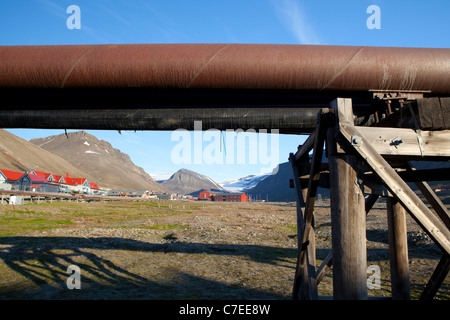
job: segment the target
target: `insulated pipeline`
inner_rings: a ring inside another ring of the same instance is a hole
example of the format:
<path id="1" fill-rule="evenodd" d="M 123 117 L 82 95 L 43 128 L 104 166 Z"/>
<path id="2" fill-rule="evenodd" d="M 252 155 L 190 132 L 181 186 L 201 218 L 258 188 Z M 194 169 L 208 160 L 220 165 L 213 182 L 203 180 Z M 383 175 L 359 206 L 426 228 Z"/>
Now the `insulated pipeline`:
<path id="1" fill-rule="evenodd" d="M 369 110 L 372 91 L 423 92 L 430 96 L 450 96 L 450 49 L 298 45 L 244 44 L 124 44 L 113 45 L 0 46 L 0 92 L 2 96 L 0 126 L 7 129 L 20 127 L 134 130 L 173 130 L 179 128 L 191 128 L 194 121 L 203 121 L 205 130 L 211 128 L 223 129 L 274 128 L 283 132 L 306 133 L 314 129 L 317 112 L 336 97 L 350 97 L 354 102 L 354 108 Z"/>
<path id="2" fill-rule="evenodd" d="M 126 44 L 122 45 L 66 45 L 44 46 L 0 46 L 0 87 L 43 88 L 126 88 L 130 87 L 151 88 L 265 89 L 362 91 L 375 90 L 395 90 L 430 91 L 437 94 L 450 94 L 450 49 L 337 46 L 307 45 L 234 44 Z"/>

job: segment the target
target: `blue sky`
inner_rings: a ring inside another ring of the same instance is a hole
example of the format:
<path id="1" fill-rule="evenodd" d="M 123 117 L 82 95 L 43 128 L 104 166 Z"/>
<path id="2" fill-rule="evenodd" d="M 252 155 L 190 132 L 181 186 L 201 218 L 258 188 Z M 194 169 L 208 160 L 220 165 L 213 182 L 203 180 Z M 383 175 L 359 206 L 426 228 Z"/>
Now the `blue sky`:
<path id="1" fill-rule="evenodd" d="M 450 47 L 450 26 L 449 22 L 450 1 L 446 0 L 340 0 L 191 0 L 187 1 L 161 0 L 1 0 L 0 5 L 0 45 L 98 44 L 119 43 L 265 43 L 288 44 L 352 45 L 407 47 Z M 99 138 L 109 141 L 113 146 L 130 155 L 132 160 L 152 175 L 170 175 L 182 167 L 204 174 L 219 182 L 266 170 L 261 164 L 195 165 L 181 165 L 173 163 L 170 152 L 178 142 L 171 140 L 172 132 L 146 132 L 88 131 Z M 279 135 L 279 162 L 285 162 L 289 156 L 306 137 Z M 63 130 L 14 129 L 9 131 L 25 139 L 63 133 Z M 81 29 L 68 29 L 66 23 L 72 14 L 66 12 L 69 5 L 77 5 L 80 9 Z M 375 4 L 380 10 L 380 29 L 369 29 L 366 23 L 373 13 L 367 13 L 367 8 Z"/>

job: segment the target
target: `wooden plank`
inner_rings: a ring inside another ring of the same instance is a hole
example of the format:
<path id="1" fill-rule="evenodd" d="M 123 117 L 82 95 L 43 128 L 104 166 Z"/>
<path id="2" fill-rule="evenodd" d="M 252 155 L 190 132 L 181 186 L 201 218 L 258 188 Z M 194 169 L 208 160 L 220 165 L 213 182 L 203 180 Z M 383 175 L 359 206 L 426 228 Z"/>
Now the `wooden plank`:
<path id="1" fill-rule="evenodd" d="M 361 127 L 357 128 L 350 123 L 344 121 L 339 124 L 341 133 L 350 145 L 352 142 L 352 136 L 359 136 L 362 142 L 358 145 L 353 145 L 354 148 L 367 163 L 376 174 L 382 179 L 389 190 L 403 205 L 411 215 L 436 243 L 439 246 L 448 253 L 450 253 L 450 232 L 442 222 L 437 218 L 400 177 L 395 171 L 377 151 L 371 142 L 365 138 L 364 130 L 360 131 Z"/>
<path id="2" fill-rule="evenodd" d="M 432 98 L 426 98 L 418 99 L 413 103 L 417 105 L 418 113 L 420 129 L 431 130 L 435 130 L 450 129 L 449 115 L 448 114 L 450 107 L 445 99 L 446 98 L 440 98 L 434 97 Z"/>
<path id="3" fill-rule="evenodd" d="M 416 182 L 416 184 L 424 196 L 428 201 L 447 228 L 450 229 L 450 216 L 449 212 L 446 207 L 439 198 L 429 185 L 425 182 Z"/>
<path id="4" fill-rule="evenodd" d="M 298 247 L 298 255 L 294 280 L 293 295 L 293 299 L 310 300 L 312 299 L 317 300 L 318 296 L 316 280 L 315 259 L 315 243 L 314 232 L 310 232 L 308 237 L 309 240 L 306 246 L 304 241 L 305 221 L 304 214 L 302 210 L 306 206 L 305 202 L 308 192 L 308 188 L 303 186 L 300 181 L 298 166 L 299 164 L 294 155 L 290 153 L 290 160 L 293 171 L 294 179 L 294 185 L 296 189 L 297 197 L 297 225 Z M 300 165 L 309 166 L 309 158 L 302 157 L 303 161 Z"/>
<path id="5" fill-rule="evenodd" d="M 308 285 L 310 298 L 316 300 L 318 299 L 318 295 L 316 277 L 315 237 L 314 233 L 314 229 L 312 224 L 315 199 L 317 194 L 317 189 L 319 182 L 324 143 L 328 126 L 328 109 L 323 109 L 319 114 L 314 136 L 313 155 L 312 155 L 310 171 L 307 191 L 305 199 L 304 223 L 302 232 L 301 250 L 299 256 L 300 264 L 305 265 L 308 269 L 309 281 Z"/>
<path id="6" fill-rule="evenodd" d="M 444 254 L 437 266 L 430 279 L 427 285 L 421 295 L 419 300 L 431 300 L 436 294 L 441 285 L 445 279 L 450 270 L 450 256 L 445 253 Z"/>
<path id="7" fill-rule="evenodd" d="M 315 138 L 316 131 L 313 131 L 306 140 L 303 145 L 300 146 L 295 154 L 295 160 L 299 161 L 298 160 L 303 157 L 308 156 L 308 153 L 313 149 Z"/>
<path id="8" fill-rule="evenodd" d="M 313 155 L 311 160 L 310 177 L 309 179 L 307 196 L 305 200 L 305 223 L 303 235 L 303 244 L 309 239 L 309 234 L 312 230 L 312 223 L 315 199 L 317 194 L 317 190 L 320 176 L 320 170 L 323 152 L 324 143 L 328 124 L 324 116 L 321 121 L 319 121 L 316 128 L 316 132 L 314 146 L 314 150 Z"/>
<path id="9" fill-rule="evenodd" d="M 406 216 L 406 212 L 402 205 L 394 197 L 387 197 L 388 232 L 390 259 L 391 285 L 392 291 L 392 298 L 395 300 L 410 300 L 410 282 L 409 271 L 408 250 L 407 239 Z"/>
<path id="10" fill-rule="evenodd" d="M 450 229 L 450 214 L 446 207 L 432 189 L 426 182 L 422 181 L 415 182 L 417 186 L 424 196 L 428 201 L 444 224 L 445 224 L 448 229 Z M 407 163 L 409 171 L 413 173 L 417 171 L 410 163 Z M 441 174 L 445 176 L 445 172 Z M 434 181 L 432 178 L 429 180 Z M 442 171 L 445 171 L 444 168 Z M 450 177 L 447 178 L 450 180 Z"/>
<path id="11" fill-rule="evenodd" d="M 414 129 L 396 128 L 364 127 L 358 127 L 358 131 L 361 133 L 377 152 L 383 156 L 397 156 L 420 157 L 450 157 L 450 130 L 434 131 L 422 131 L 418 134 Z M 418 144 L 421 139 L 422 143 Z"/>
<path id="12" fill-rule="evenodd" d="M 440 98 L 441 111 L 443 118 L 444 124 L 446 128 L 450 128 L 450 97 L 442 97 L 444 98 Z"/>
<path id="13" fill-rule="evenodd" d="M 307 290 L 306 286 L 307 280 L 307 271 L 304 265 L 301 264 L 300 255 L 302 243 L 303 236 L 302 232 L 303 232 L 304 221 L 302 209 L 305 205 L 304 198 L 302 192 L 302 187 L 300 181 L 297 163 L 294 153 L 290 153 L 289 159 L 293 173 L 293 180 L 296 193 L 297 203 L 297 237 L 298 255 L 295 274 L 294 277 L 294 283 L 292 295 L 294 300 L 302 299 L 303 300 L 308 298 Z"/>
<path id="14" fill-rule="evenodd" d="M 299 255 L 300 264 L 308 267 L 310 298 L 317 300 L 318 296 L 316 277 L 315 240 L 314 230 L 312 225 L 314 205 L 320 174 L 320 166 L 322 158 L 324 139 L 325 141 L 325 135 L 324 124 L 320 121 L 316 130 L 313 155 L 311 161 L 311 165 L 307 193 L 305 199 L 304 223 L 302 233 L 301 249 Z"/>
<path id="15" fill-rule="evenodd" d="M 419 170 L 414 170 L 402 171 L 398 172 L 399 176 L 406 182 L 410 182 L 433 181 L 445 181 L 450 180 L 450 167 L 448 168 L 429 169 Z"/>
<path id="16" fill-rule="evenodd" d="M 309 160 L 308 151 L 314 150 L 311 162 L 307 190 L 297 181 L 297 185 L 301 187 L 304 200 L 302 204 L 304 208 L 303 219 L 298 219 L 298 222 L 297 227 L 303 229 L 298 231 L 299 240 L 298 245 L 299 249 L 293 295 L 294 299 L 301 297 L 317 300 L 318 296 L 316 277 L 315 237 L 312 224 L 315 199 L 320 176 L 323 149 L 328 123 L 326 117 L 330 109 L 323 109 L 319 114 L 316 129 L 310 136 L 305 143 L 294 156 L 290 156 L 291 164 L 294 170 L 294 185 L 296 185 L 295 180 L 299 176 L 297 165 L 298 161 L 303 159 L 304 162 Z M 301 292 L 303 281 L 305 286 L 306 294 Z M 301 210 L 297 207 L 297 214 L 301 214 Z M 297 190 L 298 198 L 301 193 Z"/>
<path id="17" fill-rule="evenodd" d="M 450 217 L 444 218 L 442 217 L 448 216 L 448 211 L 445 206 L 431 188 L 425 181 L 445 181 L 450 180 L 450 168 L 442 168 L 438 169 L 434 169 L 401 171 L 396 171 L 399 176 L 406 182 L 415 182 L 419 189 L 430 203 L 435 211 L 437 211 L 444 223 L 447 218 L 450 222 Z M 363 175 L 362 179 L 364 183 L 364 194 L 376 194 L 382 196 L 392 196 L 377 175 L 370 172 Z"/>
<path id="18" fill-rule="evenodd" d="M 332 250 L 330 250 L 328 254 L 321 264 L 317 269 L 316 275 L 317 273 L 316 279 L 318 285 L 331 268 L 332 264 Z"/>

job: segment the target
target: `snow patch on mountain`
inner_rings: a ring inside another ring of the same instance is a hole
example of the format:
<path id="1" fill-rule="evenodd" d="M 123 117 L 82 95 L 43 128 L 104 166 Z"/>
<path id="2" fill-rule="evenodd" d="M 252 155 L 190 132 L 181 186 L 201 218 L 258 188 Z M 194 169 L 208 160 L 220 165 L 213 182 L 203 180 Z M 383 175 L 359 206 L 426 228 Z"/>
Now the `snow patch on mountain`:
<path id="1" fill-rule="evenodd" d="M 244 192 L 247 190 L 251 189 L 256 186 L 259 182 L 263 180 L 269 176 L 268 174 L 253 174 L 247 176 L 236 179 L 231 180 L 220 183 L 221 186 L 226 190 L 230 192 Z"/>

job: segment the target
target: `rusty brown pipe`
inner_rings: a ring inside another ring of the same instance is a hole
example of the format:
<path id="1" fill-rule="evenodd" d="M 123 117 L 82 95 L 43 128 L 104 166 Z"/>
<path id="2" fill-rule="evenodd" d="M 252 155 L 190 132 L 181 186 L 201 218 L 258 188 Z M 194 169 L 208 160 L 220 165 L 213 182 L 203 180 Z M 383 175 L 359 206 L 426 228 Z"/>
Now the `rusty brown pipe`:
<path id="1" fill-rule="evenodd" d="M 0 46 L 0 88 L 126 88 L 130 87 L 153 88 L 264 89 L 361 91 L 376 90 L 395 90 L 430 91 L 437 94 L 450 94 L 450 49 L 337 46 L 307 45 L 234 44 L 126 44 L 122 45 L 66 45 L 44 46 Z"/>
<path id="2" fill-rule="evenodd" d="M 352 98 L 354 110 L 360 109 L 360 120 L 365 123 L 370 112 L 371 91 L 423 91 L 430 95 L 450 95 L 450 49 L 399 48 L 326 46 L 238 44 L 127 44 L 123 45 L 16 46 L 0 46 L 0 127 L 7 128 L 104 129 L 131 130 L 173 130 L 179 128 L 191 129 L 194 120 L 203 120 L 205 130 L 210 128 L 229 129 L 272 128 L 288 133 L 310 133 L 315 128 L 317 112 L 339 96 Z"/>

